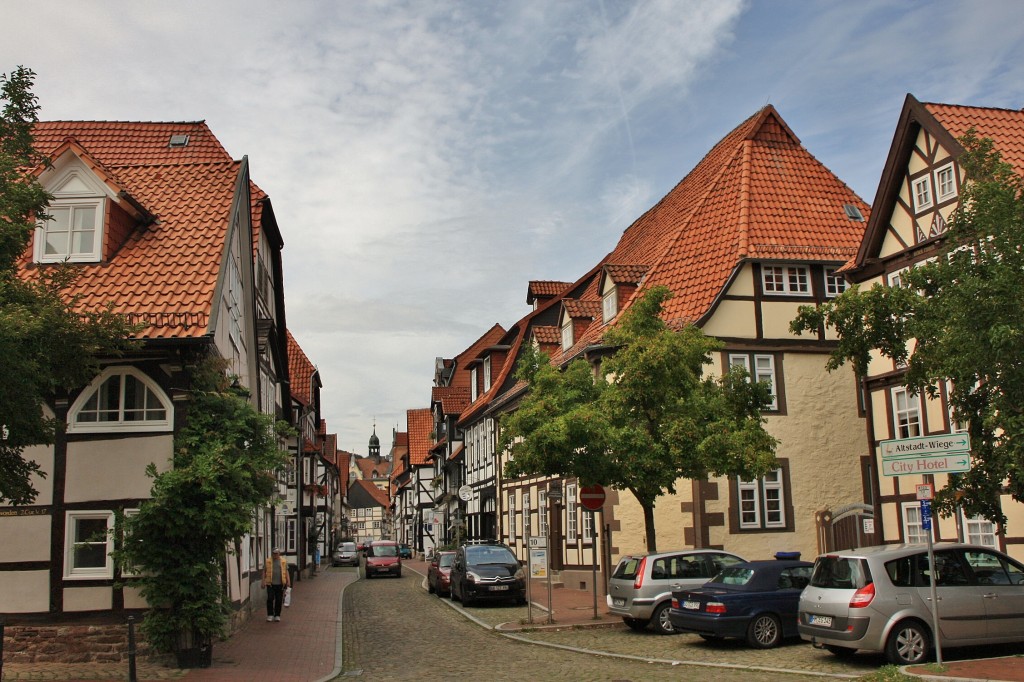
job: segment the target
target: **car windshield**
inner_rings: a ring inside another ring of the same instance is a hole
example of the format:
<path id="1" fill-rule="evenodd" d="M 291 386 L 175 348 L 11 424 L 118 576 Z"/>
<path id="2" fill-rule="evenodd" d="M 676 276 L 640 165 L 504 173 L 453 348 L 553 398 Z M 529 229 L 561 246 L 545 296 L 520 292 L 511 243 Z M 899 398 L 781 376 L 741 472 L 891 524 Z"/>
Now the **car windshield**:
<path id="1" fill-rule="evenodd" d="M 340 551 L 345 552 L 356 552 L 356 547 L 354 543 L 345 543 L 341 545 Z"/>
<path id="2" fill-rule="evenodd" d="M 504 564 L 515 563 L 516 560 L 509 550 L 501 547 L 475 547 L 467 549 L 467 562 L 474 565 L 497 564 Z"/>
<path id="3" fill-rule="evenodd" d="M 751 580 L 754 575 L 754 570 L 751 568 L 734 567 L 726 567 L 714 577 L 711 582 L 719 583 L 729 585 L 745 585 Z"/>
<path id="4" fill-rule="evenodd" d="M 453 563 L 455 558 L 454 554 L 443 554 L 439 559 L 438 563 L 439 567 L 451 567 Z"/>
<path id="5" fill-rule="evenodd" d="M 381 557 L 393 557 L 398 555 L 398 548 L 394 545 L 372 545 L 371 550 L 372 556 Z"/>
<path id="6" fill-rule="evenodd" d="M 864 559 L 828 555 L 820 557 L 816 560 L 811 580 L 811 586 L 836 589 L 859 589 L 872 582 L 870 571 Z"/>

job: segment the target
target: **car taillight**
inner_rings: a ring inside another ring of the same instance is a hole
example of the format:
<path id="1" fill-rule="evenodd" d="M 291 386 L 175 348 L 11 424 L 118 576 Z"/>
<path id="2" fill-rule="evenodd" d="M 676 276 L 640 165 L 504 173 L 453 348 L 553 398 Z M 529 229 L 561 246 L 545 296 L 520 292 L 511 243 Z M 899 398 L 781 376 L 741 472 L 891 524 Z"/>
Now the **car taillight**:
<path id="1" fill-rule="evenodd" d="M 857 590 L 852 597 L 849 604 L 849 608 L 860 608 L 867 607 L 871 602 L 875 596 L 875 589 L 873 583 L 870 583 L 865 586 Z"/>
<path id="2" fill-rule="evenodd" d="M 708 613 L 717 613 L 722 614 L 726 613 L 726 604 L 719 602 L 709 602 L 706 604 L 705 611 Z"/>
<path id="3" fill-rule="evenodd" d="M 644 572 L 647 558 L 645 557 L 641 559 L 637 569 L 635 581 L 633 587 L 637 590 L 642 587 L 643 579 Z"/>
<path id="4" fill-rule="evenodd" d="M 679 609 L 680 607 L 680 603 L 678 599 L 674 598 L 672 598 L 671 603 L 671 607 L 675 609 Z"/>

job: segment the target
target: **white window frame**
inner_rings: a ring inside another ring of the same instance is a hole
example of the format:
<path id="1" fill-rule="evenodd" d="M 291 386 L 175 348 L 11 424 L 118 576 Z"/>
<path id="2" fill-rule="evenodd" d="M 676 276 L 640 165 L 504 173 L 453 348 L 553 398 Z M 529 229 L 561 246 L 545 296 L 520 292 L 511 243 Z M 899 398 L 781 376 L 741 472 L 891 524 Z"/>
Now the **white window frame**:
<path id="1" fill-rule="evenodd" d="M 967 543 L 979 545 L 998 550 L 998 529 L 996 525 L 989 520 L 981 516 L 968 517 L 961 510 L 961 519 L 964 539 Z"/>
<path id="2" fill-rule="evenodd" d="M 810 277 L 810 267 L 803 265 L 761 265 L 762 291 L 767 295 L 777 295 L 812 296 L 812 291 Z"/>
<path id="3" fill-rule="evenodd" d="M 576 542 L 578 525 L 577 516 L 577 502 L 576 498 L 577 488 L 577 483 L 568 483 L 565 490 L 566 508 L 566 517 L 567 521 L 566 528 L 566 538 L 568 542 Z"/>
<path id="4" fill-rule="evenodd" d="M 914 395 L 905 387 L 893 387 L 891 391 L 892 409 L 892 420 L 895 438 L 899 439 L 923 436 L 923 429 L 921 419 L 921 407 L 920 394 Z"/>
<path id="5" fill-rule="evenodd" d="M 52 216 L 66 212 L 68 217 L 66 223 L 67 229 L 60 232 L 65 233 L 67 242 L 64 249 L 58 253 L 47 253 L 48 237 L 56 233 L 57 221 L 53 219 L 37 224 L 35 258 L 38 263 L 79 262 L 99 262 L 103 232 L 102 225 L 104 220 L 105 202 L 103 198 L 90 199 L 82 198 L 80 199 L 54 199 L 46 210 Z M 92 232 L 92 248 L 88 251 L 74 249 L 76 234 Z M 88 230 L 76 229 L 76 218 L 85 211 L 93 211 L 93 227 Z"/>
<path id="6" fill-rule="evenodd" d="M 848 283 L 844 276 L 837 273 L 838 268 L 834 267 L 824 269 L 825 289 L 825 294 L 826 298 L 833 298 L 844 292 L 848 288 Z"/>
<path id="7" fill-rule="evenodd" d="M 538 522 L 540 536 L 547 537 L 549 532 L 548 515 L 549 512 L 547 494 L 543 489 L 538 492 L 538 510 L 539 524 Z"/>
<path id="8" fill-rule="evenodd" d="M 920 512 L 920 502 L 904 502 L 902 505 L 901 521 L 902 520 L 904 535 L 904 541 L 908 544 L 923 544 L 927 543 L 927 533 L 923 528 L 923 524 Z M 931 531 L 934 540 L 935 527 L 934 518 Z"/>
<path id="9" fill-rule="evenodd" d="M 475 366 L 470 369 L 471 397 L 471 402 L 475 402 L 478 397 L 477 374 L 477 369 Z"/>
<path id="10" fill-rule="evenodd" d="M 956 175 L 953 163 L 951 162 L 935 171 L 936 182 L 935 184 L 937 201 L 942 201 L 957 196 L 956 179 Z"/>
<path id="11" fill-rule="evenodd" d="M 72 404 L 68 416 L 67 429 L 69 433 L 94 433 L 116 431 L 138 432 L 143 431 L 171 431 L 173 424 L 173 403 L 158 384 L 141 372 L 132 367 L 108 367 L 97 376 Z M 127 375 L 142 384 L 143 389 L 153 396 L 159 402 L 164 414 L 164 419 L 134 420 L 125 420 L 124 393 Z M 117 420 L 79 422 L 78 417 L 83 411 L 86 405 L 107 381 L 116 375 L 120 376 Z"/>
<path id="12" fill-rule="evenodd" d="M 934 205 L 933 192 L 930 173 L 916 179 L 911 182 L 911 191 L 916 213 L 930 208 Z"/>
<path id="13" fill-rule="evenodd" d="M 508 535 L 510 544 L 514 543 L 516 536 L 516 508 L 515 493 L 511 491 L 508 495 Z"/>
<path id="14" fill-rule="evenodd" d="M 770 386 L 772 401 L 766 410 L 779 410 L 778 395 L 778 381 L 774 355 L 770 354 L 744 353 L 729 353 L 728 358 L 730 368 L 738 366 L 742 367 L 747 371 L 749 380 L 753 382 L 767 381 Z M 750 364 L 753 363 L 753 370 Z"/>
<path id="15" fill-rule="evenodd" d="M 522 521 L 524 538 L 529 537 L 532 530 L 532 512 L 530 504 L 531 504 L 531 496 L 529 492 L 524 492 L 522 498 Z"/>
<path id="16" fill-rule="evenodd" d="M 602 314 L 604 323 L 606 324 L 613 320 L 617 314 L 618 310 L 617 291 L 617 287 L 613 286 L 602 296 Z"/>
<path id="17" fill-rule="evenodd" d="M 568 351 L 574 344 L 574 337 L 572 319 L 567 316 L 561 327 L 561 347 L 563 351 Z"/>
<path id="18" fill-rule="evenodd" d="M 119 570 L 122 577 L 138 577 L 142 573 L 122 564 Z M 139 508 L 130 508 L 128 509 L 124 509 L 122 513 L 125 521 L 135 516 L 139 513 Z M 121 537 L 122 547 L 127 537 L 126 532 L 126 527 L 121 527 L 119 531 Z"/>
<path id="19" fill-rule="evenodd" d="M 782 467 L 757 480 L 747 480 L 737 477 L 738 514 L 739 528 L 746 530 L 774 529 L 786 527 L 786 502 L 784 476 Z"/>
<path id="20" fill-rule="evenodd" d="M 593 524 L 595 512 L 585 509 L 582 512 L 582 540 L 586 543 L 591 543 L 593 540 Z"/>
<path id="21" fill-rule="evenodd" d="M 296 518 L 287 518 L 285 521 L 285 549 L 287 553 L 295 553 L 297 550 L 297 526 L 298 522 Z"/>
<path id="22" fill-rule="evenodd" d="M 109 531 L 113 528 L 115 520 L 114 512 L 110 510 L 82 510 L 66 512 L 64 578 L 68 580 L 81 580 L 114 578 L 114 563 L 110 554 L 113 550 L 113 537 Z M 105 549 L 105 561 L 103 567 L 78 567 L 74 565 L 75 556 L 73 547 L 77 544 L 103 545 Z M 87 542 L 79 542 L 76 535 L 76 524 L 77 520 L 105 520 L 106 530 L 103 541 L 91 540 Z"/>
<path id="23" fill-rule="evenodd" d="M 483 359 L 483 391 L 486 392 L 491 388 L 491 357 L 488 356 Z"/>

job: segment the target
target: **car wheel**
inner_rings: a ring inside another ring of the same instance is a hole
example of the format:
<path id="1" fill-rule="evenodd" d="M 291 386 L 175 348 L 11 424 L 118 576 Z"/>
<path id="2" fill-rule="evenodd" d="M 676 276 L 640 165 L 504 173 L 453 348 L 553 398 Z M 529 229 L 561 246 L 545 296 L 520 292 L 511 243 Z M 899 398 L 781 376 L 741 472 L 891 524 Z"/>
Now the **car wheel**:
<path id="1" fill-rule="evenodd" d="M 637 631 L 641 631 L 645 629 L 649 623 L 649 619 L 641 619 L 623 616 L 623 620 L 630 629 Z"/>
<path id="2" fill-rule="evenodd" d="M 450 586 L 449 590 L 450 590 L 449 596 L 452 601 L 461 601 L 461 596 L 456 594 L 455 583 L 453 582 Z"/>
<path id="3" fill-rule="evenodd" d="M 671 622 L 669 613 L 671 605 L 670 602 L 666 601 L 655 608 L 651 620 L 657 633 L 667 635 L 675 634 L 677 632 Z"/>
<path id="4" fill-rule="evenodd" d="M 925 626 L 918 621 L 908 620 L 897 624 L 891 632 L 886 644 L 886 656 L 889 662 L 895 665 L 910 665 L 920 663 L 926 660 L 928 656 L 930 635 Z"/>
<path id="5" fill-rule="evenodd" d="M 464 590 L 460 592 L 460 596 L 463 606 L 467 607 L 471 605 L 475 602 L 475 598 L 468 595 Z"/>
<path id="6" fill-rule="evenodd" d="M 857 650 L 852 648 L 836 646 L 834 645 L 824 645 L 824 648 L 832 654 L 839 658 L 844 659 L 850 658 L 855 654 Z"/>
<path id="7" fill-rule="evenodd" d="M 753 619 L 748 627 L 746 638 L 747 643 L 751 646 L 760 649 L 769 649 L 777 646 L 781 640 L 781 624 L 777 616 L 773 614 L 760 614 Z"/>
<path id="8" fill-rule="evenodd" d="M 431 594 L 435 594 L 436 590 L 433 584 L 428 581 L 428 593 Z"/>

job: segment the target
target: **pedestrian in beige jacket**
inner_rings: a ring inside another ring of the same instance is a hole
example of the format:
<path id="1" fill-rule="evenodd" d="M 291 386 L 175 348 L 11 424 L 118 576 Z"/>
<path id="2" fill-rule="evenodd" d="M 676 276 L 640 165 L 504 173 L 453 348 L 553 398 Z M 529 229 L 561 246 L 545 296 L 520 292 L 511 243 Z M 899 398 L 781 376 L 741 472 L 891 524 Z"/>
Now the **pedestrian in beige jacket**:
<path id="1" fill-rule="evenodd" d="M 266 559 L 263 577 L 263 585 L 267 590 L 267 622 L 280 621 L 285 589 L 290 586 L 290 581 L 287 563 L 282 556 L 280 548 L 274 548 L 271 557 Z"/>

